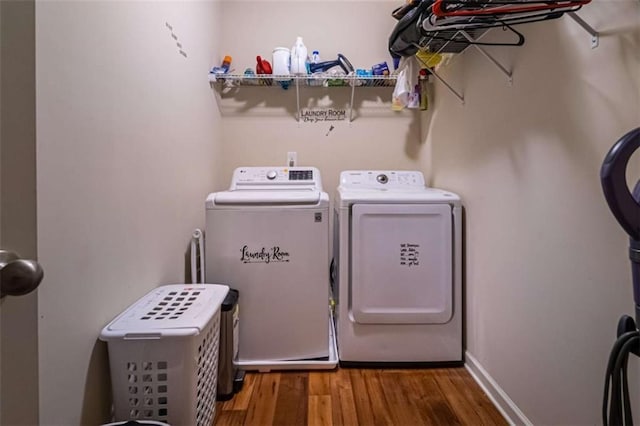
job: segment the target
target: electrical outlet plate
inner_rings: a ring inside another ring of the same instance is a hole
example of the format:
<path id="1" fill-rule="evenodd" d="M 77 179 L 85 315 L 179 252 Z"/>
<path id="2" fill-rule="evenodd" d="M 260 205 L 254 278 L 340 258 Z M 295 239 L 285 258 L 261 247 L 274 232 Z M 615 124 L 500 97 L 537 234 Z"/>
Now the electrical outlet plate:
<path id="1" fill-rule="evenodd" d="M 287 155 L 287 166 L 289 167 L 293 167 L 297 165 L 297 153 L 295 152 L 288 152 Z"/>

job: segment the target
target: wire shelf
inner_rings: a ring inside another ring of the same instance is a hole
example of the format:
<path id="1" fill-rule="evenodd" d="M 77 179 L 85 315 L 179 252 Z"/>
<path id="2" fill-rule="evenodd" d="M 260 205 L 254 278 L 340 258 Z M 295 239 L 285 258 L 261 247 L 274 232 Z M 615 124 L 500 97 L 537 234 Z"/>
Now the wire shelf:
<path id="1" fill-rule="evenodd" d="M 304 75 L 251 75 L 229 74 L 213 74 L 209 73 L 209 79 L 210 83 L 227 87 L 252 87 L 271 86 L 276 87 L 289 86 L 312 87 L 382 87 L 395 86 L 396 79 L 396 75 L 369 76 L 316 74 Z"/>

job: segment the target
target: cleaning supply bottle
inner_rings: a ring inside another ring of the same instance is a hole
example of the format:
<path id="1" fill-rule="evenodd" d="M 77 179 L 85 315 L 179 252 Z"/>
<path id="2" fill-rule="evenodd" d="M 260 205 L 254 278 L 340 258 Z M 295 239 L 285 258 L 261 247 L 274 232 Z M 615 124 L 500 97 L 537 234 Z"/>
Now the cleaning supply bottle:
<path id="1" fill-rule="evenodd" d="M 315 64 L 320 62 L 320 60 L 319 51 L 315 50 L 312 53 L 312 55 L 308 57 L 306 64 L 306 68 L 307 74 L 311 74 L 310 67 L 311 64 Z"/>
<path id="2" fill-rule="evenodd" d="M 426 69 L 421 69 L 419 73 L 419 79 L 420 101 L 420 110 L 425 111 L 429 109 L 429 88 L 428 90 L 429 82 L 429 75 Z"/>
<path id="3" fill-rule="evenodd" d="M 306 74 L 307 70 L 306 65 L 308 53 L 307 49 L 303 42 L 302 37 L 298 36 L 295 43 L 292 48 L 290 57 L 291 61 L 291 65 L 290 69 L 292 74 Z"/>
<path id="4" fill-rule="evenodd" d="M 224 71 L 224 73 L 228 73 L 229 71 L 232 60 L 232 57 L 228 55 L 226 55 L 225 57 L 224 55 L 223 61 L 221 65 L 221 67 Z"/>

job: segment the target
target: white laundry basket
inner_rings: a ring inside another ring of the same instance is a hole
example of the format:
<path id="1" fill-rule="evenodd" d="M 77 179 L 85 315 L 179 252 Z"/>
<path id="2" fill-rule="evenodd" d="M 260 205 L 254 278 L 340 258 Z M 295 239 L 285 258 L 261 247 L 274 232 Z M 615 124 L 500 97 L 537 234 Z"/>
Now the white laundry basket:
<path id="1" fill-rule="evenodd" d="M 137 301 L 105 327 L 101 332 L 100 339 L 108 343 L 108 348 L 114 406 L 114 420 L 155 420 L 169 423 L 173 426 L 183 425 L 210 426 L 215 416 L 220 320 L 220 307 L 228 291 L 228 286 L 215 284 L 202 284 L 192 285 L 176 284 L 158 287 Z"/>

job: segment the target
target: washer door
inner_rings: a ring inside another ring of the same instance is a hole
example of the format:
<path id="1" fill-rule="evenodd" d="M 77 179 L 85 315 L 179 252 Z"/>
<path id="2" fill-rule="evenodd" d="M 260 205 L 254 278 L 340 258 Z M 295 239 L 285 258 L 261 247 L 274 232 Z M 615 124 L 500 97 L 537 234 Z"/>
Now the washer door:
<path id="1" fill-rule="evenodd" d="M 351 261 L 352 271 L 350 293 L 350 318 L 357 323 L 376 324 L 444 324 L 452 318 L 453 282 L 452 211 L 448 204 L 393 204 L 389 205 L 371 204 L 356 204 L 352 207 L 351 250 Z"/>

